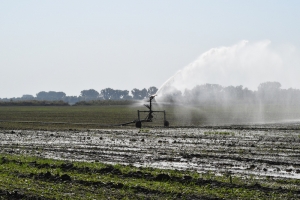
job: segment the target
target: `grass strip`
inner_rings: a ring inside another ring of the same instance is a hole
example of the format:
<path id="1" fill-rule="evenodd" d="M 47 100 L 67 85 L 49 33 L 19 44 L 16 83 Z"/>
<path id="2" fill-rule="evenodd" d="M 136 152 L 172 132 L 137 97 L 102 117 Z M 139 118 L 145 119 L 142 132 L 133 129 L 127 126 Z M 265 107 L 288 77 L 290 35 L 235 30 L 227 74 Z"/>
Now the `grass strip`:
<path id="1" fill-rule="evenodd" d="M 140 199 L 148 196 L 148 194 L 154 198 L 162 199 L 187 198 L 194 197 L 210 199 L 216 198 L 225 199 L 287 199 L 299 197 L 298 191 L 286 190 L 275 190 L 270 188 L 266 189 L 257 183 L 256 187 L 249 188 L 242 179 L 234 177 L 233 183 L 228 184 L 228 178 L 215 176 L 211 174 L 208 175 L 212 181 L 203 181 L 201 185 L 195 180 L 206 180 L 198 178 L 204 174 L 173 170 L 161 170 L 149 168 L 139 168 L 128 166 L 117 165 L 113 166 L 100 163 L 72 162 L 59 161 L 57 160 L 23 156 L 14 156 L 2 154 L 0 169 L 1 179 L 0 189 L 6 191 L 17 191 L 24 193 L 28 196 L 41 196 L 49 199 L 53 198 L 60 199 L 68 198 L 73 195 L 78 197 L 93 198 L 102 198 L 104 193 L 108 191 L 112 193 L 112 197 L 119 198 L 129 198 Z M 102 174 L 100 170 L 112 168 L 114 169 Z M 129 173 L 135 173 L 141 176 L 128 176 Z M 190 179 L 185 182 L 184 179 Z M 69 169 L 66 168 L 69 164 Z M 68 188 L 67 192 L 64 190 Z"/>

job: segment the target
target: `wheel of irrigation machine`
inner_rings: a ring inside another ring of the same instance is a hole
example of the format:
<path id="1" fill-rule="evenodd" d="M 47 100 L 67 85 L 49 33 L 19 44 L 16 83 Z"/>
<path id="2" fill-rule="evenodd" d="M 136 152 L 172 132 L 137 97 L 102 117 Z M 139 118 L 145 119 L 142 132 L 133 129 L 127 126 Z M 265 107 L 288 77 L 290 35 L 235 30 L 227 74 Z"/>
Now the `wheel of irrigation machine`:
<path id="1" fill-rule="evenodd" d="M 136 125 L 136 128 L 141 128 L 142 124 L 141 125 L 141 121 L 137 121 L 135 125 Z"/>
<path id="2" fill-rule="evenodd" d="M 165 120 L 164 122 L 164 126 L 167 127 L 169 127 L 169 122 Z"/>

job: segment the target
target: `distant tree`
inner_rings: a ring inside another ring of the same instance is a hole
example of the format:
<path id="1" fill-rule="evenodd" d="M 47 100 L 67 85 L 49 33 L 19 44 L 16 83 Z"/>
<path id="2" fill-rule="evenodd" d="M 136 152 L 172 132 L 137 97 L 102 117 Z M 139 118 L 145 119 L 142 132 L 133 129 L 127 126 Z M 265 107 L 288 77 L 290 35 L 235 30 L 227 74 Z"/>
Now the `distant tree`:
<path id="1" fill-rule="evenodd" d="M 101 92 L 102 97 L 106 100 L 112 99 L 114 97 L 114 93 L 115 93 L 114 89 L 110 88 L 104 88 L 106 89 L 102 89 Z"/>
<path id="2" fill-rule="evenodd" d="M 158 90 L 159 89 L 153 86 L 151 87 L 149 87 L 147 91 L 147 96 L 150 96 L 156 94 L 156 93 Z"/>
<path id="3" fill-rule="evenodd" d="M 115 100 L 119 99 L 126 100 L 133 98 L 129 95 L 129 91 L 127 90 L 116 90 L 116 95 L 117 99 Z"/>
<path id="4" fill-rule="evenodd" d="M 76 96 L 67 96 L 62 99 L 64 100 L 62 101 L 67 102 L 71 105 L 72 105 L 78 102 L 79 100 L 80 99 Z"/>
<path id="5" fill-rule="evenodd" d="M 64 92 L 60 92 L 50 91 L 48 93 L 48 100 L 54 101 L 58 101 L 63 99 L 66 95 Z"/>
<path id="6" fill-rule="evenodd" d="M 35 96 L 26 94 L 24 95 L 19 99 L 24 100 L 34 100 L 34 97 Z"/>
<path id="7" fill-rule="evenodd" d="M 132 96 L 133 94 L 133 99 L 140 100 L 144 99 L 145 98 L 148 96 L 148 92 L 145 88 L 141 90 L 140 90 L 136 88 L 135 87 L 132 91 L 131 89 Z"/>
<path id="8" fill-rule="evenodd" d="M 274 92 L 272 91 L 276 91 L 280 90 L 281 86 L 282 85 L 278 82 L 263 82 L 265 83 L 261 83 L 258 87 L 258 91 L 269 91 L 267 92 L 271 91 Z"/>
<path id="9" fill-rule="evenodd" d="M 37 92 L 36 96 L 38 100 L 47 100 L 48 94 L 47 92 L 43 91 L 42 91 L 38 93 Z"/>
<path id="10" fill-rule="evenodd" d="M 300 90 L 298 89 L 288 88 L 290 89 L 282 89 L 281 92 L 281 96 L 280 94 L 281 99 L 280 99 L 282 104 L 289 105 L 299 105 L 300 103 Z"/>
<path id="11" fill-rule="evenodd" d="M 168 91 L 169 92 L 165 94 L 163 98 L 164 101 L 171 102 L 175 102 L 182 101 L 182 93 L 181 91 L 174 88 L 173 89 Z"/>
<path id="12" fill-rule="evenodd" d="M 261 83 L 258 87 L 258 92 L 257 90 L 258 98 L 261 100 L 266 103 L 267 102 L 269 103 L 278 101 L 281 97 L 280 96 L 281 89 L 280 91 L 281 85 L 279 82 L 264 82 L 266 83 Z"/>
<path id="13" fill-rule="evenodd" d="M 131 96 L 129 96 L 129 91 L 127 90 L 115 90 L 111 88 L 104 88 L 106 89 L 102 89 L 101 92 L 102 97 L 106 100 L 126 100 L 131 99 Z"/>
<path id="14" fill-rule="evenodd" d="M 64 92 L 60 92 L 50 91 L 48 92 L 42 91 L 36 94 L 37 98 L 37 100 L 41 100 L 56 101 L 62 100 L 66 95 Z"/>
<path id="15" fill-rule="evenodd" d="M 93 100 L 98 98 L 99 96 L 99 92 L 97 92 L 97 91 L 93 89 L 88 89 L 90 90 L 82 90 L 80 96 L 85 100 Z"/>
<path id="16" fill-rule="evenodd" d="M 223 88 L 224 97 L 223 100 L 226 101 L 230 101 L 228 100 L 235 101 L 239 101 L 244 99 L 244 91 L 243 86 L 235 86 L 237 87 L 232 86 L 228 86 L 228 87 Z"/>
<path id="17" fill-rule="evenodd" d="M 223 92 L 223 87 L 217 84 L 206 84 L 202 85 L 199 85 L 195 87 L 190 91 L 189 96 L 190 101 L 194 103 L 202 103 L 214 104 L 219 101 L 221 100 Z"/>

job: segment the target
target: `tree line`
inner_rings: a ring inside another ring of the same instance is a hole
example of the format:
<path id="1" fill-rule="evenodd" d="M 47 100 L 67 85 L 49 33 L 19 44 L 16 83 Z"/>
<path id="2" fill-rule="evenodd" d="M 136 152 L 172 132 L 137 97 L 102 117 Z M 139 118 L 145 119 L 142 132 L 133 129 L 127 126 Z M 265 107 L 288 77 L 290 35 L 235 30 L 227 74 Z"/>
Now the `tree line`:
<path id="1" fill-rule="evenodd" d="M 256 91 L 249 90 L 249 89 L 242 86 L 230 86 L 224 87 L 217 84 L 208 84 L 198 85 L 191 89 L 187 89 L 183 91 L 180 91 L 175 88 L 169 87 L 162 88 L 160 95 L 160 100 L 167 102 L 180 102 L 189 105 L 218 105 L 253 104 L 263 104 L 292 105 L 300 105 L 300 90 L 291 88 L 282 90 L 280 82 L 264 82 L 266 83 L 261 83 Z M 37 96 L 29 95 L 23 95 L 22 97 L 12 98 L 6 98 L 0 99 L 0 102 L 32 101 L 33 105 L 38 103 L 34 101 L 44 102 L 44 104 L 51 105 L 49 102 L 54 101 L 60 104 L 67 103 L 71 105 L 75 104 L 82 105 L 87 105 L 92 102 L 100 105 L 109 103 L 110 104 L 115 104 L 122 100 L 124 104 L 130 104 L 130 101 L 135 100 L 142 100 L 157 92 L 159 90 L 153 86 L 152 87 L 140 89 L 135 88 L 130 91 L 107 88 L 100 90 L 99 92 L 93 89 L 83 90 L 81 91 L 79 96 L 68 96 L 63 92 L 48 91 L 50 92 L 41 91 L 35 95 Z M 101 102 L 101 100 L 105 100 L 108 102 Z"/>
<path id="2" fill-rule="evenodd" d="M 36 96 L 26 94 L 21 97 L 7 98 L 0 99 L 0 101 L 4 102 L 27 101 L 62 101 L 71 104 L 71 105 L 79 102 L 86 101 L 84 102 L 99 100 L 111 100 L 115 101 L 122 100 L 141 100 L 147 98 L 151 95 L 156 93 L 158 89 L 153 86 L 146 89 L 147 88 L 139 89 L 135 88 L 130 91 L 126 90 L 120 90 L 116 89 L 108 88 L 103 89 L 99 92 L 94 89 L 82 90 L 79 96 L 67 96 L 66 93 L 62 92 L 48 91 L 50 92 L 42 91 L 37 93 Z"/>
<path id="3" fill-rule="evenodd" d="M 191 89 L 187 89 L 182 92 L 173 88 L 163 88 L 162 92 L 163 94 L 163 101 L 172 102 L 180 102 L 191 105 L 225 105 L 248 104 L 259 104 L 294 105 L 300 105 L 300 90 L 291 88 L 287 89 L 282 89 L 280 82 L 264 82 L 259 85 L 257 91 L 253 91 L 243 87 L 244 86 L 232 86 L 224 87 L 220 85 L 216 84 L 210 84 L 198 85 Z"/>

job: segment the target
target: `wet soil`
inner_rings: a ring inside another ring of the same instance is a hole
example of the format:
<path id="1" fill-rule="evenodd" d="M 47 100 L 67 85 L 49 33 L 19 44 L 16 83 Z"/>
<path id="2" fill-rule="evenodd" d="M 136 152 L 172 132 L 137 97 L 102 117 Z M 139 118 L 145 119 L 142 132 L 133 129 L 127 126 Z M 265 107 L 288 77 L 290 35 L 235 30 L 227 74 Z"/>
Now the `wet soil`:
<path id="1" fill-rule="evenodd" d="M 136 166 L 151 167 L 168 169 L 189 170 L 201 172 L 229 173 L 247 176 L 253 175 L 267 177 L 284 177 L 296 179 L 300 179 L 300 124 L 293 124 L 268 124 L 236 126 L 204 127 L 185 128 L 181 127 L 175 128 L 127 129 L 106 129 L 79 131 L 74 130 L 53 132 L 49 131 L 11 130 L 0 130 L 0 150 L 2 153 L 34 155 L 42 157 L 68 160 L 91 161 L 98 162 L 128 164 Z"/>

